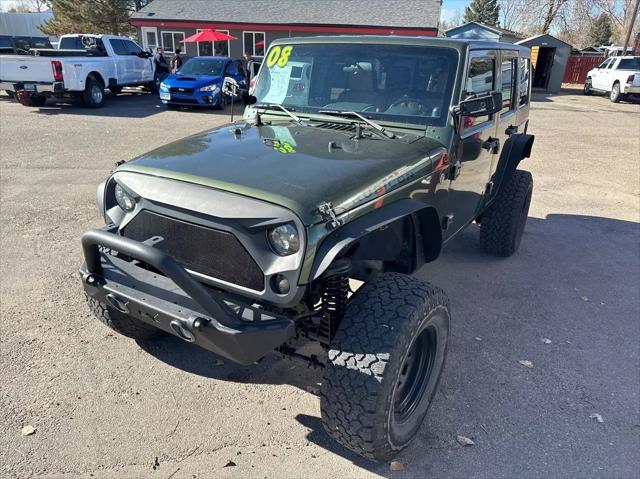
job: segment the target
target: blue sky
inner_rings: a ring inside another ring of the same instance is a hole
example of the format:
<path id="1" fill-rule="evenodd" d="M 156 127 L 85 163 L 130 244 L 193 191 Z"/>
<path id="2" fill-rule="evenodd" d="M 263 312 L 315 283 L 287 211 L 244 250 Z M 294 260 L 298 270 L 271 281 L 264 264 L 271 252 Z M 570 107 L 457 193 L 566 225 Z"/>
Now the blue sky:
<path id="1" fill-rule="evenodd" d="M 464 8 L 469 4 L 471 0 L 444 0 L 443 2 L 441 14 L 441 19 L 445 21 L 451 21 L 455 15 L 457 9 L 464 13 Z"/>

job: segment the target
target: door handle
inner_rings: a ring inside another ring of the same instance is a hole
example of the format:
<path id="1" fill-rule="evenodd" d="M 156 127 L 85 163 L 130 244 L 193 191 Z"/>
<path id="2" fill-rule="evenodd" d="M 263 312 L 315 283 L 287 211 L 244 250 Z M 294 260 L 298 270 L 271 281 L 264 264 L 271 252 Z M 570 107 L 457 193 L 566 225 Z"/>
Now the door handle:
<path id="1" fill-rule="evenodd" d="M 499 147 L 499 139 L 490 137 L 487 140 L 482 143 L 482 148 L 485 149 L 493 154 L 497 154 Z"/>
<path id="2" fill-rule="evenodd" d="M 510 126 L 506 128 L 505 133 L 506 135 L 510 136 L 518 131 L 518 126 L 510 125 Z"/>

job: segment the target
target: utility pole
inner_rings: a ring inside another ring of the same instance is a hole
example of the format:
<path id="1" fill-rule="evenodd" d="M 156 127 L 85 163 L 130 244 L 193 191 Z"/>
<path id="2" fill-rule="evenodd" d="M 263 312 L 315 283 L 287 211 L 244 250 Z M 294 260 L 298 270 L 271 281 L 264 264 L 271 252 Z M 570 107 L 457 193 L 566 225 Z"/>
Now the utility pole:
<path id="1" fill-rule="evenodd" d="M 640 0 L 636 0 L 633 12 L 630 18 L 625 37 L 624 45 L 623 46 L 622 55 L 627 55 L 627 49 L 630 39 L 631 34 L 633 29 L 638 12 L 640 4 Z"/>

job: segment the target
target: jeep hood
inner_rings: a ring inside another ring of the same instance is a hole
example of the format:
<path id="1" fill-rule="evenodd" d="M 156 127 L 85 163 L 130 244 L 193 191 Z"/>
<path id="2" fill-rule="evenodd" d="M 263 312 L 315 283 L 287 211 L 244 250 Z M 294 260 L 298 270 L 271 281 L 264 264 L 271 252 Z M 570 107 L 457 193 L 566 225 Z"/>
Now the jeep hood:
<path id="1" fill-rule="evenodd" d="M 229 125 L 191 136 L 152 151 L 120 166 L 118 171 L 130 171 L 173 179 L 211 187 L 262 200 L 286 207 L 295 212 L 306 226 L 324 220 L 317 210 L 319 203 L 332 202 L 337 215 L 379 197 L 407 182 L 414 181 L 432 171 L 435 156 L 443 150 L 443 146 L 434 139 L 409 135 L 401 139 L 380 139 L 376 137 L 353 140 L 354 133 L 334 130 L 330 128 L 303 126 L 296 125 L 268 126 L 241 125 Z"/>

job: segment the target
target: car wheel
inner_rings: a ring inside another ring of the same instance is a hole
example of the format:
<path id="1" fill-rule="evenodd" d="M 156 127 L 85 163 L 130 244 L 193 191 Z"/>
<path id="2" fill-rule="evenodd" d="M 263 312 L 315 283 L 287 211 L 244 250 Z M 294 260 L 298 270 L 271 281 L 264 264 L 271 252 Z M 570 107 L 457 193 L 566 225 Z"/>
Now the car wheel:
<path id="1" fill-rule="evenodd" d="M 145 323 L 91 297 L 85 294 L 89 308 L 96 318 L 111 329 L 129 338 L 145 340 L 159 338 L 168 334 L 160 329 L 158 329 Z"/>
<path id="2" fill-rule="evenodd" d="M 320 404 L 323 424 L 328 434 L 347 448 L 371 460 L 386 460 L 408 445 L 420 428 L 437 389 L 445 361 L 450 333 L 449 301 L 442 290 L 410 276 L 396 273 L 378 275 L 355 293 L 331 343 L 322 383 Z"/>
<path id="3" fill-rule="evenodd" d="M 94 108 L 98 108 L 103 106 L 105 99 L 104 92 L 104 88 L 101 83 L 97 81 L 92 78 L 88 78 L 86 82 L 85 89 L 83 93 L 83 102 L 86 107 Z"/>
<path id="4" fill-rule="evenodd" d="M 587 78 L 587 79 L 585 82 L 583 90 L 583 94 L 588 96 L 592 94 L 592 82 L 591 78 Z"/>
<path id="5" fill-rule="evenodd" d="M 485 252 L 497 256 L 508 257 L 514 254 L 519 247 L 528 216 L 533 188 L 533 179 L 530 172 L 520 170 L 516 170 L 506 184 L 502 184 L 494 202 L 483 212 L 480 230 L 480 242 Z"/>
<path id="6" fill-rule="evenodd" d="M 614 103 L 618 103 L 621 99 L 620 85 L 619 83 L 615 83 L 612 87 L 610 94 L 610 101 Z"/>

